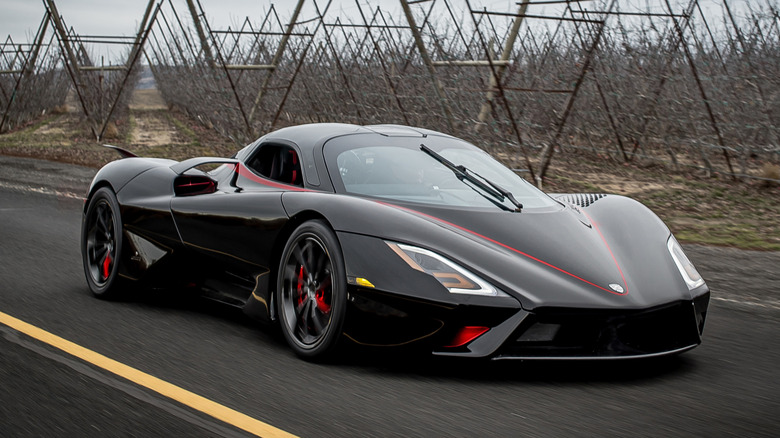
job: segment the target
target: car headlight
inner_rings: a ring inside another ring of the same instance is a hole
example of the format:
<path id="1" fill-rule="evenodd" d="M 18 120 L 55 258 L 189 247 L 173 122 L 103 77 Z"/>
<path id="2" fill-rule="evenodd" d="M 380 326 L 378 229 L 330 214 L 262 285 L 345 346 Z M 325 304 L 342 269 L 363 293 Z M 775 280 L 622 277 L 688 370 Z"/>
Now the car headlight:
<path id="1" fill-rule="evenodd" d="M 671 235 L 668 240 L 667 245 L 669 251 L 681 275 L 686 283 L 689 290 L 692 290 L 704 284 L 704 280 L 698 272 L 691 261 L 686 256 L 677 240 Z"/>
<path id="2" fill-rule="evenodd" d="M 429 250 L 400 243 L 385 242 L 392 250 L 412 268 L 430 275 L 435 278 L 452 293 L 491 296 L 509 296 L 503 292 L 499 291 L 487 282 L 469 271 L 444 257 Z"/>

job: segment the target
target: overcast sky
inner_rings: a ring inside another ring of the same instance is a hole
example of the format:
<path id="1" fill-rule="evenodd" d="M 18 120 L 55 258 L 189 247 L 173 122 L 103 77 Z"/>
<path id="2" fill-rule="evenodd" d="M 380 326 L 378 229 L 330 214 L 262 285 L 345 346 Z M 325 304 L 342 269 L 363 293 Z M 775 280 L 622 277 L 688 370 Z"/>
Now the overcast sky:
<path id="1" fill-rule="evenodd" d="M 147 4 L 147 0 L 55 0 L 56 5 L 69 26 L 73 26 L 79 34 L 134 34 Z M 280 14 L 290 15 L 295 4 L 295 0 L 200 0 L 211 22 L 220 28 L 227 27 L 231 22 L 242 21 L 247 16 L 260 20 L 271 4 L 275 4 Z M 1 0 L 0 33 L 4 38 L 9 34 L 15 39 L 27 40 L 27 34 L 34 34 L 44 14 L 43 0 Z M 342 10 L 351 14 L 356 12 L 354 0 L 334 0 L 331 10 Z M 394 9 L 398 7 L 398 0 L 369 0 L 369 4 L 382 6 L 383 9 Z M 180 13 L 187 11 L 186 2 L 182 0 L 174 0 L 174 4 Z M 492 3 L 511 5 L 511 0 L 500 0 Z M 327 0 L 318 0 L 319 5 L 324 5 Z M 365 4 L 365 0 L 360 1 Z"/>
<path id="2" fill-rule="evenodd" d="M 130 36 L 135 34 L 148 2 L 147 0 L 55 0 L 55 3 L 67 26 L 73 27 L 76 33 L 82 35 L 119 35 Z M 289 18 L 296 4 L 295 0 L 201 0 L 204 11 L 214 29 L 225 29 L 232 24 L 240 23 L 248 16 L 253 24 L 259 23 L 273 3 L 283 21 Z M 4 40 L 9 34 L 16 43 L 32 41 L 45 12 L 43 0 L 0 0 L 0 38 Z M 359 18 L 355 0 L 333 0 L 328 16 L 337 16 Z M 512 10 L 516 0 L 472 0 L 473 7 L 482 6 L 504 10 Z M 380 6 L 383 10 L 400 12 L 399 0 L 361 0 L 362 5 L 371 5 L 371 9 Z M 172 0 L 182 20 L 190 20 L 185 0 Z M 314 17 L 314 11 L 311 0 L 306 0 L 307 6 L 302 13 L 302 18 Z M 461 8 L 466 4 L 463 0 L 450 0 Z M 317 0 L 317 4 L 323 8 L 328 0 Z"/>
<path id="3" fill-rule="evenodd" d="M 73 27 L 79 35 L 135 35 L 148 0 L 55 0 L 56 4 L 67 25 Z M 271 4 L 275 4 L 282 20 L 289 19 L 295 4 L 295 0 L 200 0 L 211 25 L 216 29 L 224 29 L 232 24 L 241 23 L 247 15 L 254 24 L 260 22 Z M 9 34 L 16 43 L 31 41 L 43 17 L 44 11 L 43 0 L 0 0 L 0 37 L 4 40 Z M 334 0 L 329 13 L 330 17 L 338 16 L 360 20 L 354 0 Z M 650 8 L 662 13 L 665 3 L 661 0 L 618 0 L 623 10 Z M 478 8 L 485 6 L 492 10 L 513 11 L 518 0 L 471 0 L 472 6 Z M 395 12 L 394 16 L 399 16 L 400 9 L 398 0 L 360 0 L 362 5 L 379 6 L 384 10 Z M 766 0 L 728 0 L 731 7 L 737 12 L 745 10 L 748 3 L 766 8 Z M 700 0 L 702 7 L 715 15 L 722 9 L 722 0 Z M 172 0 L 183 20 L 189 19 L 185 0 Z M 313 17 L 312 0 L 307 0 L 308 8 L 304 10 L 302 18 Z M 450 0 L 451 4 L 460 9 L 464 7 L 464 0 Z M 681 4 L 685 0 L 672 0 L 671 4 Z M 317 4 L 323 7 L 327 0 L 318 0 Z M 601 2 L 583 3 L 587 7 Z M 779 0 L 768 0 L 775 6 Z"/>

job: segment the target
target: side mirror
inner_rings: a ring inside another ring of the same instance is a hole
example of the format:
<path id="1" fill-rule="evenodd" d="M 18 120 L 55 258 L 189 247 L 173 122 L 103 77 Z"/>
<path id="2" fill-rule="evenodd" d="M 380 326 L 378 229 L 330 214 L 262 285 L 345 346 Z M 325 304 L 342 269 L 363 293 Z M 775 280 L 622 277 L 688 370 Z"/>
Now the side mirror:
<path id="1" fill-rule="evenodd" d="M 216 192 L 217 185 L 215 181 L 208 177 L 197 175 L 181 175 L 174 180 L 174 191 L 177 196 L 190 196 L 206 194 L 210 194 Z"/>

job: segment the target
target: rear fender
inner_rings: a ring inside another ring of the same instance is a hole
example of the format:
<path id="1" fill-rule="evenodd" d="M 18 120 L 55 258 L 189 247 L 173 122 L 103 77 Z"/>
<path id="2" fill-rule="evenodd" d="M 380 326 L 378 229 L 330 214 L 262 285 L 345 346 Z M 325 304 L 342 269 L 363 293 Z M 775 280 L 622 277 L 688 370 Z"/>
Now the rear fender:
<path id="1" fill-rule="evenodd" d="M 176 162 L 172 160 L 147 158 L 128 158 L 111 162 L 100 169 L 94 177 L 89 189 L 87 199 L 89 199 L 96 190 L 105 185 L 110 185 L 116 194 L 129 182 L 139 175 L 153 168 L 165 166 L 170 166 Z"/>

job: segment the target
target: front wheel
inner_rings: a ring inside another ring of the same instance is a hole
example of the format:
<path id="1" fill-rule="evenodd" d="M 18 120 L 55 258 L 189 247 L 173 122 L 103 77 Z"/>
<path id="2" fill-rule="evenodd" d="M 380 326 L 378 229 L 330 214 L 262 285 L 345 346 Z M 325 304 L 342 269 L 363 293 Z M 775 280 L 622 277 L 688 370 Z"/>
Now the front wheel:
<path id="1" fill-rule="evenodd" d="M 103 187 L 95 192 L 89 202 L 82 224 L 82 259 L 88 285 L 95 296 L 102 298 L 116 298 L 122 290 L 123 282 L 119 275 L 119 263 L 122 250 L 122 226 L 119 205 L 115 195 L 109 187 Z"/>
<path id="2" fill-rule="evenodd" d="M 346 277 L 342 253 L 337 237 L 327 224 L 319 220 L 313 220 L 304 223 L 297 228 L 290 237 L 283 251 L 277 277 L 277 303 L 282 331 L 288 343 L 298 355 L 307 358 L 322 358 L 333 352 L 340 337 L 346 313 Z"/>

